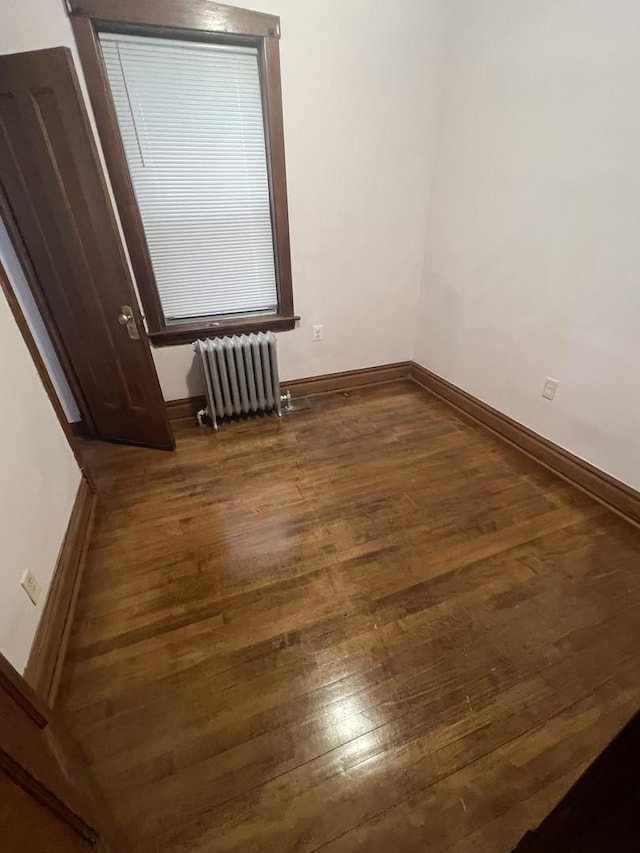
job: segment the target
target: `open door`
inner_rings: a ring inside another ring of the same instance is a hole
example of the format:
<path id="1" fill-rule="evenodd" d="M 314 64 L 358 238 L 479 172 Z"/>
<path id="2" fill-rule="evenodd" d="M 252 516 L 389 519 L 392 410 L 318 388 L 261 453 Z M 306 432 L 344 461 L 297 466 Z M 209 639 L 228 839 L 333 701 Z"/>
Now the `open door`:
<path id="1" fill-rule="evenodd" d="M 8 227 L 31 286 L 90 433 L 98 438 L 169 449 L 175 445 L 110 199 L 69 50 L 62 47 L 0 57 L 0 187 Z"/>
<path id="2" fill-rule="evenodd" d="M 54 722 L 50 709 L 43 704 L 20 675 L 15 671 L 4 657 L 0 656 L 0 847 L 4 853 L 80 853 L 91 849 L 105 853 L 125 852 L 126 846 L 99 794 L 89 770 L 73 742 Z"/>

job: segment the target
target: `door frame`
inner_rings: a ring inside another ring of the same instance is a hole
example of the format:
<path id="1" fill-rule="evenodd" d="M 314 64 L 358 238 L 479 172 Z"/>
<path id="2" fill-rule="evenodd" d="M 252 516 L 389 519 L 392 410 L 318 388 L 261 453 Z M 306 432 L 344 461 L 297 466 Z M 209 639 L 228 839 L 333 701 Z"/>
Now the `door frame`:
<path id="1" fill-rule="evenodd" d="M 97 493 L 95 481 L 87 467 L 79 442 L 68 420 L 52 381 L 49 372 L 34 338 L 5 268 L 0 260 L 0 290 L 2 291 L 37 371 L 68 443 L 73 453 L 80 470 L 87 480 L 93 494 Z M 43 312 L 30 281 L 27 268 L 24 264 L 22 253 L 28 263 L 28 257 L 23 247 L 23 253 L 16 252 L 48 333 L 51 337 L 51 318 L 46 316 L 46 307 Z M 4 214 L 9 212 L 5 206 L 6 201 L 2 187 L 0 185 L 0 215 L 6 226 L 15 249 L 14 237 Z M 73 391 L 85 427 L 84 414 L 72 386 Z M 66 377 L 68 378 L 67 370 L 61 362 Z M 58 355 L 58 349 L 51 338 Z M 34 275 L 32 269 L 29 274 Z"/>
<path id="2" fill-rule="evenodd" d="M 127 847 L 121 832 L 104 803 L 85 759 L 56 721 L 54 713 L 5 657 L 0 652 L 0 715 L 11 707 L 16 709 L 19 718 L 24 719 L 28 729 L 38 733 L 39 747 L 35 743 L 26 752 L 26 766 L 22 763 L 25 753 L 17 739 L 13 748 L 11 743 L 12 731 L 2 727 L 5 736 L 0 744 L 0 771 L 32 798 L 70 828 L 79 838 L 105 853 L 123 850 Z M 60 747 L 65 751 L 61 756 L 57 751 Z M 58 764 L 58 768 L 52 767 L 52 762 Z"/>
<path id="3" fill-rule="evenodd" d="M 0 182 L 0 214 L 28 285 L 68 383 L 80 413 L 84 436 L 91 438 L 96 436 L 96 429 L 84 395 L 61 337 L 50 310 L 10 207 L 4 188 Z M 20 308 L 21 321 L 26 322 L 24 315 Z M 45 363 L 40 359 L 42 365 L 46 371 Z M 40 373 L 38 361 L 34 359 Z M 13 294 L 13 289 L 8 285 Z M 58 412 L 58 406 L 54 406 Z"/>
<path id="4" fill-rule="evenodd" d="M 92 844 L 96 843 L 97 837 L 92 827 L 80 817 L 28 770 L 15 760 L 5 748 L 6 744 L 0 744 L 0 769 L 15 783 L 42 805 L 46 807 L 69 826 L 85 840 Z M 26 714 L 37 728 L 43 729 L 51 723 L 51 712 L 4 656 L 0 654 L 0 693 L 8 695 L 19 708 L 22 713 Z"/>

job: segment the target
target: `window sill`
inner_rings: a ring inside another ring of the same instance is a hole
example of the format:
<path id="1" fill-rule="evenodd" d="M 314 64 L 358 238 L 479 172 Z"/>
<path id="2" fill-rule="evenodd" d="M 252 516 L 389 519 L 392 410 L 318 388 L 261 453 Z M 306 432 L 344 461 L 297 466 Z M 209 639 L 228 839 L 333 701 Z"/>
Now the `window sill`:
<path id="1" fill-rule="evenodd" d="M 211 323 L 177 324 L 165 327 L 162 331 L 149 332 L 149 339 L 155 347 L 170 346 L 191 343 L 199 338 L 216 337 L 245 334 L 262 331 L 283 331 L 292 330 L 299 317 L 295 316 L 269 315 L 260 315 L 251 317 L 247 316 L 235 319 L 222 319 L 215 324 Z"/>

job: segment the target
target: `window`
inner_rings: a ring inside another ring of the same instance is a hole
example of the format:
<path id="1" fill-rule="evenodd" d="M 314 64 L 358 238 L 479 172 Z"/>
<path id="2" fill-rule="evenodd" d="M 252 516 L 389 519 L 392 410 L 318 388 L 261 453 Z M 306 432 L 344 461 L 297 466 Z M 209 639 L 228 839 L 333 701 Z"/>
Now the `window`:
<path id="1" fill-rule="evenodd" d="M 277 312 L 277 301 L 266 154 L 257 48 L 101 33 L 100 42 L 132 182 L 147 241 L 148 248 L 164 316 L 168 321 L 242 313 Z"/>
<path id="2" fill-rule="evenodd" d="M 202 335 L 294 328 L 291 282 L 278 52 L 278 18 L 197 1 L 184 11 L 180 2 L 137 0 L 121 5 L 110 0 L 82 0 L 81 9 L 73 10 L 73 22 L 130 254 L 153 342 L 160 345 L 190 341 Z M 114 8 L 126 9 L 127 20 L 113 20 Z M 206 10 L 208 28 L 201 27 Z"/>

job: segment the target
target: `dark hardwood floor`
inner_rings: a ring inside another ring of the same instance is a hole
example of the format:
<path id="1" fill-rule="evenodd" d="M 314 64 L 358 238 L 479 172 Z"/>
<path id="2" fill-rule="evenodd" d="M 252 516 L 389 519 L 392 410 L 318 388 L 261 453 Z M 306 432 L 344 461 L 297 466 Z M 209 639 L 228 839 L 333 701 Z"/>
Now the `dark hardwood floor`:
<path id="1" fill-rule="evenodd" d="M 451 409 L 406 381 L 315 399 L 309 411 L 227 425 L 218 433 L 180 425 L 175 454 L 98 444 L 91 451 L 101 500 L 58 703 L 137 853 L 162 851 L 304 853 L 509 851 L 529 827 L 536 826 L 640 705 L 640 532 L 500 441 L 458 419 Z"/>

